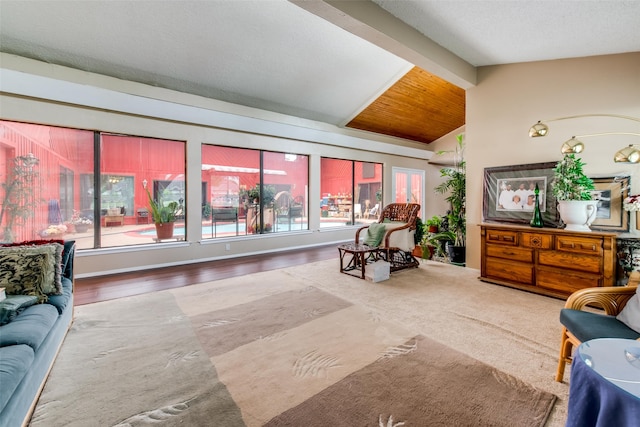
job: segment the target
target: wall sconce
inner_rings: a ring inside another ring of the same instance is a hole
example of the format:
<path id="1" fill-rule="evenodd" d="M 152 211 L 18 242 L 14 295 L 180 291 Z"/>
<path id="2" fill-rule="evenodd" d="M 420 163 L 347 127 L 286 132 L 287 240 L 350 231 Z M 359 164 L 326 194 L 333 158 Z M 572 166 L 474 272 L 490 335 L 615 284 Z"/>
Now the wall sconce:
<path id="1" fill-rule="evenodd" d="M 576 154 L 584 151 L 584 143 L 577 138 L 586 138 L 598 136 L 613 135 L 623 135 L 640 136 L 640 133 L 628 132 L 607 132 L 605 133 L 590 134 L 574 136 L 562 144 L 561 149 L 561 154 Z M 619 163 L 640 163 L 640 150 L 635 148 L 635 145 L 631 145 L 616 152 L 614 156 L 614 162 Z M 549 122 L 584 117 L 609 117 L 620 118 L 640 122 L 640 118 L 611 114 L 586 114 L 584 115 L 579 115 L 563 117 L 553 119 L 545 120 L 545 122 Z M 543 121 L 539 121 L 531 127 L 529 131 L 529 137 L 545 137 L 549 132 L 549 127 Z"/>
<path id="2" fill-rule="evenodd" d="M 147 187 L 148 181 L 145 179 L 143 179 L 142 184 L 144 189 L 148 188 Z"/>

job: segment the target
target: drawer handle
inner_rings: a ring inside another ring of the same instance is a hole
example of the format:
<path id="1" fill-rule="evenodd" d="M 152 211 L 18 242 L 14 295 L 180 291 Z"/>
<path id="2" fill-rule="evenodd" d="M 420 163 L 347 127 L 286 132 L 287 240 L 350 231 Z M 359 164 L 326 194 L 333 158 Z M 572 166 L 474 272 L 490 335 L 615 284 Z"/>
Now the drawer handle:
<path id="1" fill-rule="evenodd" d="M 571 243 L 561 242 L 561 247 L 566 248 L 576 249 L 576 246 L 578 249 L 585 250 L 595 252 L 597 252 L 597 246 L 594 244 L 588 245 L 590 244 L 580 244 L 576 245 L 576 243 L 572 242 Z"/>

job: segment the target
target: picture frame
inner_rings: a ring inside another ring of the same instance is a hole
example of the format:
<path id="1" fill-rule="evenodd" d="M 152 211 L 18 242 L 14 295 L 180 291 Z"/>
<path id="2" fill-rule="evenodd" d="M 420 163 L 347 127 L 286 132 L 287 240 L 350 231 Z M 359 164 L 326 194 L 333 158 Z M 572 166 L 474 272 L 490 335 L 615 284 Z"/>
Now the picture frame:
<path id="1" fill-rule="evenodd" d="M 629 212 L 624 210 L 623 205 L 624 199 L 628 196 L 630 181 L 630 176 L 614 176 L 612 177 L 597 177 L 591 178 L 595 185 L 596 189 L 593 193 L 594 200 L 598 200 L 598 210 L 596 218 L 590 227 L 593 230 L 620 232 L 629 232 L 630 218 Z"/>
<path id="2" fill-rule="evenodd" d="M 483 215 L 485 221 L 503 222 L 528 224 L 533 216 L 533 202 L 530 197 L 537 183 L 539 190 L 539 204 L 542 219 L 545 227 L 559 227 L 560 223 L 556 200 L 552 192 L 551 185 L 554 175 L 554 169 L 557 162 L 532 163 L 530 164 L 484 168 Z M 520 198 L 515 197 L 517 192 Z"/>

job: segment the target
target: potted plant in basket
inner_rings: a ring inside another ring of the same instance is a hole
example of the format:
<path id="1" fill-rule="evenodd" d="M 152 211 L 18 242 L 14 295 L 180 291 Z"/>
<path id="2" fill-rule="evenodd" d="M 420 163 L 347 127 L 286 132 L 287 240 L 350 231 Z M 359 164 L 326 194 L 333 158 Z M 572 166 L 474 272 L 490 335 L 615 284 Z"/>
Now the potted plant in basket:
<path id="1" fill-rule="evenodd" d="M 145 188 L 148 198 L 153 221 L 155 225 L 158 239 L 168 239 L 173 237 L 174 224 L 178 215 L 180 214 L 181 210 L 180 206 L 175 200 L 165 204 L 160 196 L 158 200 L 153 199 L 148 189 Z"/>
<path id="2" fill-rule="evenodd" d="M 450 210 L 447 216 L 448 224 L 449 237 L 453 236 L 453 243 L 447 246 L 447 251 L 451 262 L 463 264 L 466 260 L 466 164 L 464 158 L 464 134 L 456 135 L 457 143 L 454 154 L 454 166 L 441 169 L 440 173 L 444 180 L 441 184 L 434 188 L 436 192 L 442 194 L 448 194 L 445 200 L 450 203 Z"/>
<path id="3" fill-rule="evenodd" d="M 71 222 L 74 226 L 75 232 L 79 233 L 83 233 L 88 231 L 89 227 L 93 224 L 93 221 L 89 218 L 82 216 L 81 212 L 75 209 L 71 218 Z"/>
<path id="4" fill-rule="evenodd" d="M 558 211 L 562 220 L 566 225 L 565 229 L 571 231 L 590 231 L 589 225 L 592 223 L 596 216 L 597 210 L 597 201 L 593 200 L 593 192 L 595 188 L 593 181 L 584 173 L 583 168 L 585 164 L 573 154 L 565 154 L 562 160 L 557 163 L 554 169 L 554 178 L 551 185 L 553 194 L 558 204 Z"/>

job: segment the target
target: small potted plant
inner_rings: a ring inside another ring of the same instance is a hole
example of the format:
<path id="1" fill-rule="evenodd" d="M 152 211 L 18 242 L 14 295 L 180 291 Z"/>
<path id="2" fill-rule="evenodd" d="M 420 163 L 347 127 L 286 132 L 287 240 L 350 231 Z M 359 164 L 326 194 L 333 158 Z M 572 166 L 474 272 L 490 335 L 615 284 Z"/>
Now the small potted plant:
<path id="1" fill-rule="evenodd" d="M 79 233 L 83 233 L 88 231 L 89 227 L 93 224 L 93 221 L 89 218 L 82 216 L 81 212 L 77 210 L 73 210 L 73 214 L 70 222 L 74 225 L 75 232 Z"/>
<path id="2" fill-rule="evenodd" d="M 415 223 L 416 229 L 414 235 L 414 240 L 415 246 L 412 254 L 417 257 L 423 257 L 424 255 L 422 243 L 425 232 L 425 227 L 419 215 L 416 219 L 416 225 Z"/>
<path id="3" fill-rule="evenodd" d="M 67 227 L 63 224 L 50 224 L 46 229 L 42 230 L 38 233 L 41 237 L 48 239 L 55 240 L 59 240 L 63 239 L 64 235 L 67 231 Z"/>
<path id="4" fill-rule="evenodd" d="M 437 233 L 442 222 L 442 218 L 438 215 L 434 215 L 434 216 L 430 218 L 425 221 L 425 226 L 427 227 L 427 231 L 430 233 Z"/>
<path id="5" fill-rule="evenodd" d="M 558 204 L 558 211 L 562 220 L 566 225 L 565 229 L 571 231 L 590 231 L 589 225 L 595 220 L 597 209 L 597 201 L 593 200 L 592 192 L 596 189 L 593 182 L 584 172 L 583 169 L 585 165 L 580 158 L 576 157 L 575 154 L 565 154 L 562 160 L 557 163 L 554 169 L 554 178 L 551 185 L 553 194 Z"/>

